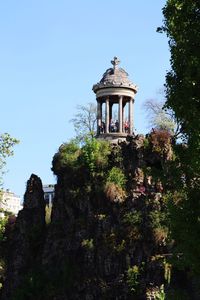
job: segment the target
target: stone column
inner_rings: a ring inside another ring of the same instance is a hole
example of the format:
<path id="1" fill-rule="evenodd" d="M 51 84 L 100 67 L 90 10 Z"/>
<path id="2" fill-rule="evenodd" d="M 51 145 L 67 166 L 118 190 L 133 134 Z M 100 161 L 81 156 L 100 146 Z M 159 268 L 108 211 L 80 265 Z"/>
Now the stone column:
<path id="1" fill-rule="evenodd" d="M 129 105 L 129 133 L 132 134 L 133 132 L 133 98 L 130 98 Z"/>
<path id="2" fill-rule="evenodd" d="M 110 123 L 109 116 L 110 116 L 109 111 L 109 98 L 107 95 L 106 102 L 106 112 L 105 110 L 106 118 L 105 122 L 106 124 L 105 133 L 109 133 L 109 121 Z"/>
<path id="3" fill-rule="evenodd" d="M 102 107 L 101 103 L 99 99 L 97 99 L 97 135 L 101 134 L 100 133 L 100 129 L 102 121 Z"/>
<path id="4" fill-rule="evenodd" d="M 109 102 L 109 122 L 112 118 L 112 109 L 113 103 Z"/>
<path id="5" fill-rule="evenodd" d="M 124 120 L 125 122 L 124 117 L 124 112 L 126 103 L 123 103 L 122 114 L 122 131 L 125 132 L 124 125 Z"/>
<path id="6" fill-rule="evenodd" d="M 123 125 L 122 122 L 123 122 L 122 118 L 123 120 L 122 115 L 123 110 L 122 105 L 123 96 L 120 95 L 119 98 L 119 106 L 118 115 L 119 121 L 118 119 L 119 123 L 119 133 L 122 133 L 122 129 Z"/>

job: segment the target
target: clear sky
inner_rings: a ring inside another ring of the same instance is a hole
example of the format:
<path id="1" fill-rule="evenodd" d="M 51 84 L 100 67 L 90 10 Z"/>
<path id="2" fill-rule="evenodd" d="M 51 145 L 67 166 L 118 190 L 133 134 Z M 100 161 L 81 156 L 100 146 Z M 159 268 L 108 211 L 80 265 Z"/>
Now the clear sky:
<path id="1" fill-rule="evenodd" d="M 52 158 L 60 145 L 74 136 L 73 127 L 69 121 L 76 112 L 77 105 L 95 101 L 95 95 L 92 91 L 93 84 L 99 81 L 105 70 L 111 66 L 110 61 L 115 55 L 121 59 L 121 67 L 127 71 L 131 80 L 140 87 L 135 99 L 134 112 L 135 126 L 138 133 L 147 133 L 147 122 L 141 105 L 145 100 L 151 98 L 160 98 L 159 92 L 162 88 L 165 81 L 166 71 L 170 68 L 169 61 L 169 52 L 166 35 L 156 33 L 156 28 L 162 25 L 162 8 L 166 2 L 162 0 L 139 0 L 70 0 L 9 0 L 0 2 L 0 107 L 1 111 L 0 126 L 0 133 L 7 132 L 20 140 L 20 144 L 15 147 L 15 156 L 8 159 L 7 169 L 9 170 L 4 179 L 4 186 L 22 197 L 25 191 L 26 182 L 32 173 L 39 175 L 44 184 L 54 183 L 56 179 L 51 172 L 51 166 Z"/>

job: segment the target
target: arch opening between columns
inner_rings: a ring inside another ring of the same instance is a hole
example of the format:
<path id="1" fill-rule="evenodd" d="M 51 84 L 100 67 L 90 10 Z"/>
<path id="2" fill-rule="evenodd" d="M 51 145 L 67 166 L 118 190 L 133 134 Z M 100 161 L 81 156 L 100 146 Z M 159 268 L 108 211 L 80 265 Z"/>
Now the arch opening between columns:
<path id="1" fill-rule="evenodd" d="M 118 95 L 120 96 L 110 97 L 108 96 L 104 98 L 97 99 L 97 131 L 98 135 L 104 133 L 108 133 L 110 134 L 115 133 L 132 134 L 133 132 L 133 98 L 127 97 L 122 96 L 124 95 Z"/>

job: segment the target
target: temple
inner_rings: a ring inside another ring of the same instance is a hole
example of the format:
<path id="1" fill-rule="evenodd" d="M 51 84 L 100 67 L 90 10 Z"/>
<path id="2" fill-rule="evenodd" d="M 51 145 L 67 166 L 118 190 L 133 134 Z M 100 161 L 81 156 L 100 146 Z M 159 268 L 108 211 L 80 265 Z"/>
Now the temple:
<path id="1" fill-rule="evenodd" d="M 119 67 L 120 60 L 116 56 L 111 62 L 114 67 L 107 69 L 102 78 L 97 84 L 93 85 L 93 90 L 96 95 L 97 105 L 97 138 L 111 140 L 125 139 L 127 135 L 132 135 L 134 131 L 133 114 L 133 107 L 135 94 L 137 93 L 137 86 L 130 81 L 128 77 L 128 73 L 123 69 Z"/>

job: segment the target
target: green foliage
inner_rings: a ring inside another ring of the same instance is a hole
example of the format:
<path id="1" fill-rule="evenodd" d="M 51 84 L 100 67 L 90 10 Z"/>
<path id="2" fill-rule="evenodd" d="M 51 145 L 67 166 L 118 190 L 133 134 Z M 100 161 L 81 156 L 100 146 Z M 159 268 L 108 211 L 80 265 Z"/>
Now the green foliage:
<path id="1" fill-rule="evenodd" d="M 109 158 L 109 167 L 111 167 L 115 166 L 120 168 L 121 167 L 122 167 L 123 160 L 122 149 L 119 145 L 116 145 L 112 147 L 112 151 Z"/>
<path id="2" fill-rule="evenodd" d="M 134 212 L 129 212 L 124 214 L 123 219 L 123 223 L 129 225 L 129 226 L 133 226 L 140 225 L 142 221 L 142 213 L 139 211 L 132 211 Z"/>
<path id="3" fill-rule="evenodd" d="M 77 164 L 77 159 L 79 155 L 79 146 L 74 141 L 70 141 L 72 142 L 66 143 L 61 145 L 59 149 L 59 164 L 63 167 L 67 166 L 70 167 L 75 167 Z"/>
<path id="4" fill-rule="evenodd" d="M 16 139 L 11 137 L 8 133 L 3 133 L 5 134 L 0 134 L 0 202 L 2 199 L 2 191 L 3 179 L 4 169 L 6 165 L 6 158 L 13 155 L 14 154 L 13 149 L 14 146 L 20 142 Z M 3 242 L 5 238 L 4 235 L 6 225 L 8 221 L 8 214 L 4 213 L 5 217 L 0 217 L 0 246 L 3 247 Z M 2 257 L 2 253 L 0 259 L 0 287 L 1 289 L 5 270 L 6 268 L 4 260 Z"/>
<path id="5" fill-rule="evenodd" d="M 131 291 L 135 293 L 137 291 L 139 284 L 139 274 L 140 276 L 139 267 L 136 265 L 133 266 L 128 268 L 130 269 L 127 270 L 127 283 Z"/>
<path id="6" fill-rule="evenodd" d="M 158 210 L 154 210 L 149 213 L 150 225 L 152 229 L 153 236 L 155 243 L 161 245 L 165 244 L 168 237 L 169 232 L 168 225 L 168 217 L 167 211 L 162 211 L 162 212 Z"/>
<path id="7" fill-rule="evenodd" d="M 166 106 L 174 110 L 177 119 L 181 122 L 183 131 L 190 137 L 194 137 L 199 140 L 200 124 L 199 120 L 200 116 L 199 102 L 200 98 L 199 88 L 200 70 L 200 48 L 199 44 L 200 36 L 200 20 L 199 16 L 200 6 L 200 1 L 176 0 L 168 0 L 163 10 L 164 18 L 164 26 L 158 30 L 164 32 L 165 32 L 169 39 L 169 43 L 171 54 L 171 71 L 167 73 L 166 80 L 166 93 L 167 99 Z"/>
<path id="8" fill-rule="evenodd" d="M 161 285 L 159 289 L 156 291 L 155 292 L 155 300 L 165 300 L 166 298 L 165 292 L 164 289 L 164 285 Z"/>
<path id="9" fill-rule="evenodd" d="M 13 154 L 13 146 L 19 143 L 19 140 L 16 139 L 11 137 L 8 133 L 5 133 L 0 135 L 0 153 L 1 159 L 5 159 L 6 157 L 14 155 Z"/>
<path id="10" fill-rule="evenodd" d="M 115 246 L 114 247 L 115 250 L 119 253 L 125 250 L 126 248 L 126 242 L 123 238 L 122 241 Z"/>
<path id="11" fill-rule="evenodd" d="M 11 137 L 8 133 L 3 133 L 5 134 L 0 134 L 0 188 L 2 184 L 2 181 L 3 171 L 6 164 L 6 158 L 13 155 L 13 149 L 14 145 L 18 144 L 20 142 L 16 139 Z"/>
<path id="12" fill-rule="evenodd" d="M 8 220 L 8 216 L 5 215 L 4 217 L 0 217 L 0 246 L 2 250 L 3 244 L 3 243 L 6 239 L 4 234 L 5 232 L 6 227 Z M 0 289 L 2 288 L 5 274 L 6 266 L 5 260 L 3 255 L 2 254 L 1 252 L 0 263 Z"/>
<path id="13" fill-rule="evenodd" d="M 75 197 L 78 195 L 78 191 L 80 188 L 80 181 L 82 184 L 86 184 L 86 189 L 89 191 L 91 187 L 90 185 L 94 180 L 98 180 L 99 183 L 104 181 L 106 176 L 105 175 L 107 171 L 108 167 L 108 163 L 109 155 L 111 151 L 110 143 L 92 138 L 85 138 L 84 145 L 80 148 L 78 144 L 74 140 L 68 143 L 63 144 L 59 149 L 58 153 L 55 154 L 53 160 L 53 165 L 52 169 L 56 175 L 65 172 L 68 177 L 68 181 L 72 186 L 77 185 L 77 190 L 72 191 Z M 93 179 L 90 183 L 87 181 Z M 101 189 L 101 185 L 99 185 L 99 189 Z"/>
<path id="14" fill-rule="evenodd" d="M 4 239 L 4 234 L 6 225 L 8 221 L 8 217 L 4 216 L 6 217 L 0 217 L 0 244 Z"/>
<path id="15" fill-rule="evenodd" d="M 114 230 L 112 229 L 111 231 L 105 234 L 103 234 L 103 241 L 105 249 L 106 249 L 110 252 L 108 253 L 113 253 L 113 255 L 118 254 L 124 251 L 125 251 L 126 247 L 127 244 L 125 239 L 121 239 L 118 234 L 119 234 L 118 230 Z"/>
<path id="16" fill-rule="evenodd" d="M 125 186 L 126 180 L 126 178 L 123 172 L 120 168 L 114 167 L 109 171 L 107 178 L 107 182 L 113 183 L 122 188 L 122 190 Z"/>
<path id="17" fill-rule="evenodd" d="M 199 181 L 200 175 L 200 161 L 199 157 L 200 149 L 200 111 L 199 107 L 200 99 L 199 87 L 200 77 L 200 1 L 174 0 L 168 0 L 163 10 L 164 18 L 164 26 L 158 30 L 166 33 L 169 39 L 169 43 L 171 55 L 171 71 L 168 72 L 166 78 L 166 107 L 173 109 L 175 113 L 176 118 L 180 123 L 182 127 L 182 131 L 185 135 L 187 144 L 185 148 L 184 155 L 180 148 L 176 153 L 176 158 L 175 162 L 179 169 L 182 168 L 182 174 L 175 172 L 173 177 L 175 190 L 171 195 L 171 201 L 169 202 L 171 231 L 171 236 L 176 242 L 176 251 L 183 253 L 181 261 L 183 266 L 185 266 L 194 272 L 200 272 L 200 247 L 200 224 L 199 220 L 200 216 L 200 185 Z M 178 265 L 181 262 L 177 261 Z"/>
<path id="18" fill-rule="evenodd" d="M 149 147 L 149 140 L 150 139 L 146 138 L 145 137 L 143 145 L 144 149 L 148 149 Z"/>
<path id="19" fill-rule="evenodd" d="M 124 189 L 125 188 L 126 178 L 123 172 L 120 168 L 116 167 L 113 167 L 108 173 L 106 177 L 106 179 L 105 192 L 108 199 L 112 202 L 118 202 L 120 203 L 124 201 L 126 197 L 126 193 Z"/>
<path id="20" fill-rule="evenodd" d="M 150 210 L 149 217 L 151 225 L 152 228 L 156 228 L 161 227 L 164 225 L 167 225 L 168 217 L 167 211 L 153 210 L 151 212 Z"/>
<path id="21" fill-rule="evenodd" d="M 175 251 L 178 253 L 183 253 L 180 259 L 176 261 L 177 266 L 181 268 L 185 266 L 189 268 L 194 272 L 200 274 L 200 242 L 199 244 L 200 236 L 199 238 L 200 230 L 200 209 L 199 192 L 199 188 L 188 190 L 186 187 L 183 191 L 172 193 L 168 195 L 169 199 L 170 222 L 170 226 L 171 238 L 176 241 L 176 246 Z"/>
<path id="22" fill-rule="evenodd" d="M 94 244 L 93 239 L 83 239 L 82 244 L 81 242 L 82 247 L 86 248 L 84 249 L 92 250 L 94 248 Z"/>
<path id="23" fill-rule="evenodd" d="M 104 170 L 107 166 L 108 162 L 108 156 L 111 150 L 110 148 L 110 144 L 108 142 L 102 141 L 95 139 L 86 139 L 85 142 L 84 146 L 82 147 L 80 157 L 80 161 L 87 167 L 90 172 L 91 175 L 95 175 L 95 172 L 100 172 Z"/>
<path id="24" fill-rule="evenodd" d="M 98 219 L 98 220 L 102 221 L 106 219 L 107 218 L 106 214 L 99 214 L 96 216 Z"/>

